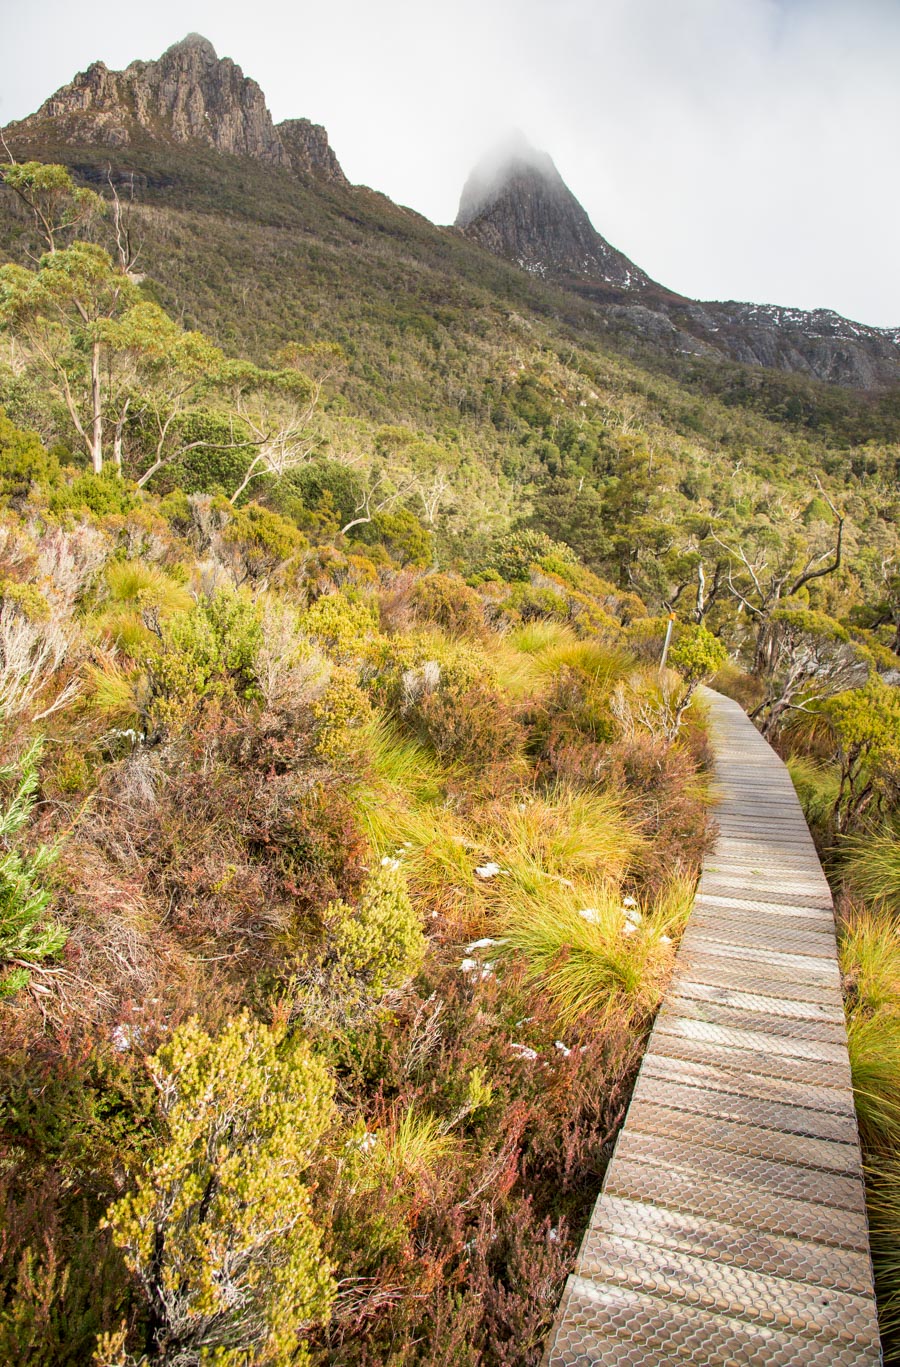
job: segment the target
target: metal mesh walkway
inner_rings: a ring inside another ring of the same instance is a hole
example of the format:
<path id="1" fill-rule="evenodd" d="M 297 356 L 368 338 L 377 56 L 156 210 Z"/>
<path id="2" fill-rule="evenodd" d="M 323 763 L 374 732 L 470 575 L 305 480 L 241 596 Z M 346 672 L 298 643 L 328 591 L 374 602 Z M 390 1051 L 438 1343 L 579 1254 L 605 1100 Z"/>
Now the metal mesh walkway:
<path id="1" fill-rule="evenodd" d="M 837 962 L 831 895 L 787 770 L 736 703 L 707 690 L 716 756 L 719 840 L 707 860 L 667 996 L 652 1032 L 629 1111 L 572 1276 L 567 1284 L 545 1360 L 546 1367 L 654 1367 L 684 1362 L 712 1367 L 873 1367 L 881 1361 L 870 1263 L 863 1185 Z"/>

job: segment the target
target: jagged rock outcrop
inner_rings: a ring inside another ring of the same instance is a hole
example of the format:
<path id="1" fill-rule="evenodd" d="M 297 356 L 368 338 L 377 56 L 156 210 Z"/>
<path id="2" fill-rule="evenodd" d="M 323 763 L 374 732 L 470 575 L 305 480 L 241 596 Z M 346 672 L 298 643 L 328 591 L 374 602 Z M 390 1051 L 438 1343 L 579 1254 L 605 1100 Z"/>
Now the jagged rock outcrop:
<path id="1" fill-rule="evenodd" d="M 703 355 L 809 375 L 818 379 L 860 389 L 874 389 L 900 383 L 900 330 L 860 325 L 826 309 L 812 311 L 732 302 L 696 302 L 662 288 L 599 234 L 549 156 L 518 139 L 484 160 L 470 176 L 463 191 L 455 226 L 479 245 L 590 300 L 603 327 L 625 328 L 652 346 L 679 353 Z"/>
<path id="2" fill-rule="evenodd" d="M 276 126 L 276 132 L 288 156 L 292 170 L 299 175 L 310 175 L 324 181 L 345 186 L 349 183 L 329 142 L 327 132 L 323 126 L 311 123 L 308 119 L 291 119 L 282 122 Z"/>
<path id="3" fill-rule="evenodd" d="M 337 183 L 347 183 L 323 129 L 304 120 L 289 120 L 276 129 L 260 87 L 229 58 L 219 58 L 211 42 L 194 32 L 165 51 L 157 61 L 134 61 L 122 72 L 114 72 L 98 61 L 47 100 L 33 116 L 10 126 L 6 133 L 13 143 L 52 133 L 54 141 L 74 146 L 99 144 L 122 149 L 144 140 L 182 144 L 199 143 L 233 155 L 252 158 L 271 166 Z"/>
<path id="4" fill-rule="evenodd" d="M 496 254 L 518 263 L 530 272 L 543 276 L 571 275 L 602 281 L 626 290 L 651 283 L 648 276 L 598 234 L 582 206 L 568 188 L 549 155 L 531 147 L 524 139 L 517 138 L 485 159 L 471 174 L 463 191 L 455 224 L 465 235 Z"/>

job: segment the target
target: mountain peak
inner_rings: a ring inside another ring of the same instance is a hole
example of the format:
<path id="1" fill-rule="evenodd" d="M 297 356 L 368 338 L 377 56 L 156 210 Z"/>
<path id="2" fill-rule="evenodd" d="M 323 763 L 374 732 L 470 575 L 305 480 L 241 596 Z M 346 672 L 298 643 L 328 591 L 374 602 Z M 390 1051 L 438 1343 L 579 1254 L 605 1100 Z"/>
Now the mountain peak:
<path id="1" fill-rule="evenodd" d="M 549 277 L 574 275 L 623 288 L 649 285 L 649 277 L 596 232 L 588 215 L 564 181 L 549 153 L 533 147 L 521 133 L 515 133 L 488 153 L 471 172 L 462 192 L 456 224 L 466 235 L 498 255 L 514 261 L 533 274 Z"/>
<path id="2" fill-rule="evenodd" d="M 456 227 L 465 228 L 502 195 L 512 181 L 532 176 L 552 184 L 564 184 L 549 153 L 534 148 L 520 131 L 515 131 L 484 155 L 469 175 L 463 189 L 456 221 Z"/>
<path id="3" fill-rule="evenodd" d="M 209 66 L 219 61 L 218 56 L 212 43 L 202 35 L 195 32 L 190 32 L 182 39 L 170 46 L 163 55 L 162 60 L 175 54 L 186 54 L 195 55 Z"/>
<path id="4" fill-rule="evenodd" d="M 36 114 L 6 129 L 13 145 L 27 149 L 29 143 L 44 138 L 74 146 L 104 146 L 125 148 L 149 142 L 171 144 L 203 144 L 224 153 L 251 158 L 285 170 L 339 184 L 347 183 L 323 129 L 304 120 L 290 120 L 276 130 L 261 88 L 229 58 L 219 58 L 211 41 L 193 31 L 167 49 L 158 60 L 132 62 L 124 71 L 113 71 L 97 61 L 49 98 Z"/>

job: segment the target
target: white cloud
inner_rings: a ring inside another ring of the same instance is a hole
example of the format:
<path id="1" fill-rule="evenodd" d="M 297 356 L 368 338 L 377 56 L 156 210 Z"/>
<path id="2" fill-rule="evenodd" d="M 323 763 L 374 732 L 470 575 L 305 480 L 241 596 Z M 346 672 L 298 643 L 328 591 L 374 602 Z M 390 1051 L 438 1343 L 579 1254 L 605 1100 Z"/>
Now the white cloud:
<path id="1" fill-rule="evenodd" d="M 157 54 L 190 28 L 203 33 L 261 83 L 276 118 L 304 115 L 325 124 L 348 176 L 382 190 L 439 222 L 453 220 L 460 189 L 474 161 L 512 126 L 549 151 L 602 234 L 659 280 L 692 296 L 832 307 L 869 323 L 900 324 L 900 276 L 894 260 L 900 194 L 893 169 L 900 116 L 900 6 L 893 0 L 577 0 L 456 0 L 452 6 L 428 6 L 420 0 L 335 0 L 328 6 L 260 0 L 251 8 L 231 0 L 194 0 L 188 7 L 168 0 L 132 12 L 106 0 L 76 9 L 58 0 L 36 7 L 23 0 L 0 0 L 4 40 L 0 61 L 0 119 L 21 117 L 96 56 L 115 66 Z"/>

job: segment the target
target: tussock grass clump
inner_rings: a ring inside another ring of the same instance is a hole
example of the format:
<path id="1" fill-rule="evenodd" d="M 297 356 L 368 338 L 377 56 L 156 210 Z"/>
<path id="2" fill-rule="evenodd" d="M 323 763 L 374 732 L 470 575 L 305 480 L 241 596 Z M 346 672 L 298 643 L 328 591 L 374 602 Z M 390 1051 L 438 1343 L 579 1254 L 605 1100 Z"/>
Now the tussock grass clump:
<path id="1" fill-rule="evenodd" d="M 837 801 L 840 784 L 840 776 L 838 770 L 796 754 L 787 761 L 788 769 L 807 821 L 811 827 L 821 829 L 828 828 Z"/>
<path id="2" fill-rule="evenodd" d="M 866 902 L 900 916 L 900 836 L 895 828 L 888 827 L 879 832 L 850 838 L 841 846 L 845 859 L 843 870 L 849 884 Z"/>
<path id="3" fill-rule="evenodd" d="M 885 1364 L 900 1362 L 900 1154 L 872 1159 L 866 1166 L 868 1212 L 871 1250 L 875 1275 L 883 1353 Z"/>
<path id="4" fill-rule="evenodd" d="M 105 577 L 110 599 L 117 604 L 135 604 L 151 606 L 165 613 L 190 611 L 194 600 L 184 585 L 173 579 L 155 566 L 139 561 L 112 562 L 107 568 Z"/>
<path id="5" fill-rule="evenodd" d="M 658 1005 L 671 964 L 672 952 L 663 934 L 649 917 L 646 924 L 628 918 L 620 896 L 608 887 L 596 886 L 577 897 L 562 890 L 544 897 L 520 902 L 503 917 L 503 932 L 509 949 L 524 955 L 527 979 L 548 995 L 560 1024 L 568 1027 L 588 1018 L 594 1027 L 620 1016 L 627 1019 L 647 1018 Z"/>
<path id="6" fill-rule="evenodd" d="M 620 879 L 643 842 L 628 817 L 623 803 L 616 795 L 603 791 L 590 792 L 559 784 L 546 794 L 494 808 L 492 822 L 502 862 L 517 885 L 526 891 L 538 894 L 547 891 L 547 880 Z"/>
<path id="7" fill-rule="evenodd" d="M 900 1010 L 882 1010 L 875 1013 L 851 1012 L 848 1022 L 848 1042 L 852 1080 L 859 1126 L 864 1143 L 874 1148 L 881 1144 L 900 1145 Z"/>
<path id="8" fill-rule="evenodd" d="M 845 998 L 851 1009 L 860 1009 L 869 1013 L 900 1007 L 900 924 L 894 924 L 866 909 L 854 909 L 844 921 L 841 929 L 840 960 Z"/>

